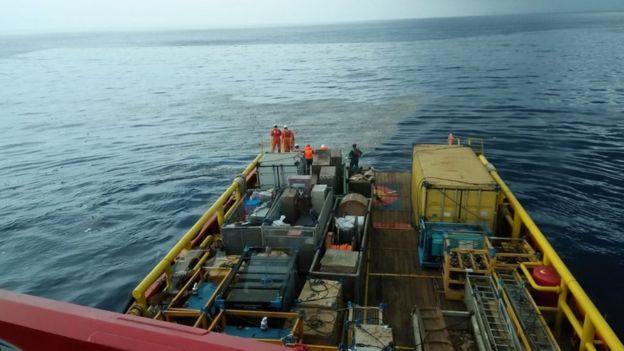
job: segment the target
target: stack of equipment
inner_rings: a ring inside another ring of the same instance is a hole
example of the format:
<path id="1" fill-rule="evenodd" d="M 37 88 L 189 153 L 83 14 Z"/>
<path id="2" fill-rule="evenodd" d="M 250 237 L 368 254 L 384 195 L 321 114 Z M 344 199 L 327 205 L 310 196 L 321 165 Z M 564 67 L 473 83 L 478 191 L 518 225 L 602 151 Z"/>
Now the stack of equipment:
<path id="1" fill-rule="evenodd" d="M 394 342 L 392 330 L 389 326 L 369 324 L 357 324 L 354 326 L 353 339 L 353 346 L 352 350 L 357 351 L 369 351 L 390 350 L 394 350 Z"/>
<path id="2" fill-rule="evenodd" d="M 381 308 L 371 307 L 362 307 L 350 305 L 348 309 L 347 332 L 347 345 L 350 350 L 359 351 L 388 350 L 394 350 L 394 341 L 392 329 L 388 326 L 383 324 L 383 314 Z"/>
<path id="3" fill-rule="evenodd" d="M 294 290 L 296 285 L 296 253 L 291 254 L 281 251 L 264 252 L 262 248 L 248 248 L 244 253 L 223 284 L 223 289 L 216 301 L 216 305 L 222 309 L 237 309 L 283 311 L 288 310 L 293 299 Z"/>
<path id="4" fill-rule="evenodd" d="M 486 237 L 486 246 L 492 259 L 492 266 L 496 269 L 516 269 L 519 264 L 526 262 L 533 262 L 537 260 L 536 252 L 525 239 L 517 238 L 491 237 Z"/>
<path id="5" fill-rule="evenodd" d="M 330 165 L 339 168 L 342 164 L 342 153 L 341 149 L 336 148 L 330 150 Z"/>
<path id="6" fill-rule="evenodd" d="M 313 209 L 316 213 L 320 213 L 322 209 L 326 197 L 328 192 L 328 188 L 327 185 L 321 184 L 317 184 L 312 188 L 311 195 L 311 200 Z"/>
<path id="7" fill-rule="evenodd" d="M 337 167 L 333 166 L 323 166 L 320 170 L 319 176 L 318 183 L 327 185 L 336 191 L 338 183 L 337 171 Z"/>
<path id="8" fill-rule="evenodd" d="M 445 297 L 450 300 L 460 300 L 464 297 L 466 274 L 489 276 L 491 273 L 491 269 L 489 261 L 489 257 L 486 249 L 477 249 L 465 248 L 459 245 L 457 240 L 447 238 L 444 241 L 444 253 L 443 280 Z"/>
<path id="9" fill-rule="evenodd" d="M 314 156 L 312 166 L 312 174 L 319 176 L 322 167 L 326 166 L 330 166 L 331 160 L 330 156 L 329 151 L 321 152 L 324 150 L 318 150 Z"/>
<path id="10" fill-rule="evenodd" d="M 300 175 L 305 173 L 305 164 L 302 153 L 265 153 L 258 165 L 257 169 L 259 182 L 262 189 L 281 188 L 288 184 L 288 177 L 293 176 Z"/>
<path id="11" fill-rule="evenodd" d="M 295 188 L 301 189 L 305 193 L 309 193 L 313 187 L 316 182 L 316 178 L 309 175 L 296 175 L 288 177 L 288 185 Z"/>
<path id="12" fill-rule="evenodd" d="M 449 248 L 480 249 L 484 249 L 484 237 L 490 233 L 484 225 L 475 225 L 459 223 L 427 222 L 422 219 L 420 221 L 420 229 L 421 237 L 418 244 L 418 251 L 420 263 L 423 267 L 439 268 L 442 263 L 444 240 L 449 239 Z"/>
<path id="13" fill-rule="evenodd" d="M 299 216 L 298 209 L 298 200 L 300 196 L 298 190 L 295 188 L 290 187 L 286 188 L 280 198 L 280 204 L 281 214 L 287 218 L 283 221 L 293 226 L 297 220 Z"/>
<path id="14" fill-rule="evenodd" d="M 247 195 L 236 206 L 231 212 L 230 216 L 225 218 L 225 222 L 221 230 L 222 237 L 226 252 L 231 255 L 240 255 L 244 250 L 246 246 L 263 246 L 262 231 L 261 226 L 269 212 L 272 205 L 270 191 L 260 196 L 260 192 L 254 192 L 254 197 Z"/>
<path id="15" fill-rule="evenodd" d="M 327 249 L 324 256 L 321 260 L 321 271 L 324 272 L 347 273 L 355 273 L 358 264 L 359 258 L 359 252 L 355 251 L 345 251 L 341 250 Z"/>
<path id="16" fill-rule="evenodd" d="M 338 206 L 336 213 L 337 217 L 342 217 L 346 215 L 363 216 L 367 215 L 368 208 L 368 204 L 369 200 L 362 195 L 355 193 L 350 193 L 342 198 Z"/>
<path id="17" fill-rule="evenodd" d="M 341 306 L 342 296 L 342 284 L 338 281 L 315 279 L 309 279 L 305 284 L 298 298 L 298 311 L 303 317 L 304 342 L 308 344 L 323 345 L 336 345 L 338 340 L 341 314 L 339 310 Z"/>

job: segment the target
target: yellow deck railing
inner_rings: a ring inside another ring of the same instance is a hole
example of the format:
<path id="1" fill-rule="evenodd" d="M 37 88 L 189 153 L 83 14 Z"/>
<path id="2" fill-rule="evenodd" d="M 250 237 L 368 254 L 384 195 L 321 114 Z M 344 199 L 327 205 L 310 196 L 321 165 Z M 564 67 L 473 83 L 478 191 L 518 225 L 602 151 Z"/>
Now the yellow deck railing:
<path id="1" fill-rule="evenodd" d="M 530 277 L 527 265 L 520 267 L 532 286 L 535 284 L 537 290 L 551 291 L 559 294 L 556 310 L 555 330 L 560 332 L 563 316 L 568 321 L 580 339 L 579 351 L 596 350 L 595 344 L 606 344 L 609 350 L 624 351 L 624 346 L 577 281 L 545 237 L 498 174 L 496 170 L 483 155 L 479 157 L 499 186 L 503 194 L 510 205 L 513 212 L 511 221 L 512 237 L 519 237 L 522 227 L 527 228 L 528 234 L 538 247 L 543 256 L 542 264 L 551 266 L 555 269 L 561 278 L 561 284 L 557 287 L 546 287 L 538 286 Z M 571 297 L 578 307 L 584 314 L 581 320 L 576 316 L 567 298 Z M 596 333 L 600 334 L 600 340 L 597 339 Z"/>
<path id="2" fill-rule="evenodd" d="M 241 201 L 243 195 L 240 188 L 239 183 L 235 180 L 205 213 L 200 218 L 182 237 L 176 244 L 152 270 L 137 286 L 132 293 L 135 303 L 144 309 L 147 308 L 145 293 L 150 286 L 165 273 L 167 277 L 167 285 L 169 285 L 171 276 L 171 265 L 184 249 L 190 249 L 191 243 L 206 223 L 216 214 L 218 221 L 220 227 L 228 215 L 224 209 L 225 203 L 234 195 L 237 201 Z M 262 156 L 261 152 L 245 169 L 241 175 L 247 177 L 256 167 Z M 237 206 L 232 206 L 230 210 L 232 210 Z"/>

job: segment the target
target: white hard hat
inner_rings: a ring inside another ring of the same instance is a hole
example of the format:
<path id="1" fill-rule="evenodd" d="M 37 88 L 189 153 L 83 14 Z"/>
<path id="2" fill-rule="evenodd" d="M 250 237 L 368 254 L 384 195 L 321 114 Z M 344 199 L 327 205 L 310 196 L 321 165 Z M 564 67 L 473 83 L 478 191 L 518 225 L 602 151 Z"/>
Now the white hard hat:
<path id="1" fill-rule="evenodd" d="M 284 128 L 288 128 L 288 126 L 286 125 L 284 125 Z"/>

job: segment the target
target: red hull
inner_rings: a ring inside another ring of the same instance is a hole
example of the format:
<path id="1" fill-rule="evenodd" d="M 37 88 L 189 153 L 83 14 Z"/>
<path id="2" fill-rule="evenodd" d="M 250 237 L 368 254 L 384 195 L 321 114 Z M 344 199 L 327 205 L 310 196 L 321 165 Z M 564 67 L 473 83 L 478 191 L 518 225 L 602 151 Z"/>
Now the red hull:
<path id="1" fill-rule="evenodd" d="M 284 350 L 283 347 L 247 339 L 239 338 L 181 325 L 117 313 L 0 290 L 0 345 L 12 344 L 16 350 L 142 350 L 164 351 L 181 350 L 204 350 L 237 351 L 241 350 L 268 351 Z"/>

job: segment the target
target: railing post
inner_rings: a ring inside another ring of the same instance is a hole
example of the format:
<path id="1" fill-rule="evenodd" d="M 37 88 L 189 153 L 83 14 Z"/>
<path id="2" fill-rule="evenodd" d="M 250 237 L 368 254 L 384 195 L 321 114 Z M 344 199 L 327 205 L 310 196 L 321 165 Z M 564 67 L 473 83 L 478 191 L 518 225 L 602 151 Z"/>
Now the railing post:
<path id="1" fill-rule="evenodd" d="M 236 181 L 235 186 L 234 192 L 235 202 L 241 201 L 240 200 L 242 196 L 241 188 L 239 183 L 237 182 Z"/>
<path id="2" fill-rule="evenodd" d="M 566 284 L 562 281 L 560 287 L 560 292 L 558 298 L 556 315 L 555 320 L 555 332 L 559 337 L 561 334 L 561 330 L 564 314 L 561 306 L 566 302 L 568 294 L 568 288 Z"/>
<path id="3" fill-rule="evenodd" d="M 580 337 L 580 346 L 579 350 L 581 351 L 585 351 L 586 349 L 586 344 L 589 343 L 593 343 L 594 336 L 595 332 L 595 328 L 591 320 L 590 319 L 589 314 L 585 314 L 583 325 L 582 333 Z"/>
<path id="4" fill-rule="evenodd" d="M 165 270 L 166 281 L 165 290 L 167 290 L 171 287 L 171 283 L 173 272 L 173 270 L 170 263 Z"/>
<path id="5" fill-rule="evenodd" d="M 522 220 L 520 216 L 517 212 L 514 212 L 512 227 L 511 237 L 514 238 L 518 238 L 520 237 L 520 233 L 522 222 Z"/>
<path id="6" fill-rule="evenodd" d="M 223 204 L 220 204 L 220 206 L 218 210 L 217 211 L 217 218 L 219 226 L 220 227 L 222 227 L 224 224 L 224 209 Z"/>

